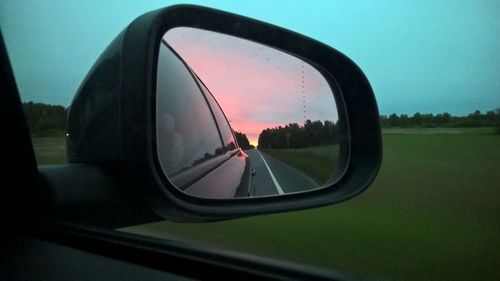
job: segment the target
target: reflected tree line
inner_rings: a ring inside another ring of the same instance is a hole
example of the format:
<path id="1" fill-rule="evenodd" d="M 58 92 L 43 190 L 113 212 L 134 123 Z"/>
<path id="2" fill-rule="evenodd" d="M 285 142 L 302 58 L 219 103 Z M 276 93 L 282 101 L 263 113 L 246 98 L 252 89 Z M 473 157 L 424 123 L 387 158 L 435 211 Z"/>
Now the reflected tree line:
<path id="1" fill-rule="evenodd" d="M 233 131 L 234 134 L 236 138 L 236 140 L 239 146 L 243 149 L 249 149 L 254 148 L 254 146 L 250 144 L 250 143 L 246 135 L 246 134 L 237 131 Z"/>
<path id="2" fill-rule="evenodd" d="M 308 120 L 302 125 L 295 123 L 291 123 L 284 126 L 280 126 L 273 128 L 267 128 L 260 133 L 258 141 L 258 148 L 269 149 L 307 148 L 308 147 L 334 144 L 338 143 L 340 135 L 339 121 L 337 123 L 327 120 L 323 122 L 319 120 L 314 121 Z"/>
<path id="3" fill-rule="evenodd" d="M 192 166 L 194 166 L 200 163 L 220 155 L 222 155 L 229 151 L 230 151 L 236 148 L 236 144 L 233 142 L 229 142 L 231 143 L 227 144 L 223 147 L 219 147 L 215 149 L 214 153 L 211 153 L 207 152 L 200 158 L 194 161 L 191 165 Z M 186 167 L 184 169 L 188 168 L 190 167 Z"/>

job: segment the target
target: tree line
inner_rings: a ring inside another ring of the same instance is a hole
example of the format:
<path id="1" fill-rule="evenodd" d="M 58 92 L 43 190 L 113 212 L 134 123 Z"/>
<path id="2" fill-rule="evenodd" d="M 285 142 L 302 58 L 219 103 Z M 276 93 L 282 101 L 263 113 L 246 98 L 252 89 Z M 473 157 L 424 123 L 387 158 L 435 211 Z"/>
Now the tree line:
<path id="1" fill-rule="evenodd" d="M 27 102 L 22 104 L 25 117 L 32 136 L 62 136 L 66 133 L 67 123 L 67 108 L 60 105 L 52 105 L 40 103 Z"/>
<path id="2" fill-rule="evenodd" d="M 300 148 L 312 146 L 332 144 L 338 142 L 339 126 L 332 121 L 315 121 L 307 120 L 304 125 L 293 123 L 263 130 L 259 136 L 259 147 L 268 148 Z M 406 114 L 402 114 L 380 115 L 381 128 L 388 128 L 396 127 L 407 128 L 412 128 L 421 127 L 425 128 L 440 127 L 496 127 L 497 133 L 500 133 L 500 108 L 495 110 L 487 111 L 483 113 L 477 110 L 465 116 L 453 116 L 449 113 L 427 114 L 416 113 L 411 116 Z M 65 134 L 67 126 L 67 115 L 68 109 L 60 105 L 51 105 L 42 103 L 24 102 L 23 108 L 28 126 L 33 136 L 61 136 Z M 244 149 L 252 148 L 245 134 L 240 132 L 234 132 L 239 145 Z"/>
<path id="3" fill-rule="evenodd" d="M 394 113 L 388 116 L 384 115 L 380 116 L 381 127 L 384 128 L 398 127 L 407 128 L 424 127 L 428 128 L 437 127 L 496 127 L 500 130 L 500 109 L 496 109 L 495 111 L 487 111 L 486 113 L 482 113 L 478 110 L 465 116 L 453 116 L 449 113 L 429 114 L 422 114 L 418 112 L 411 116 L 404 114 L 398 115 Z"/>
<path id="4" fill-rule="evenodd" d="M 273 128 L 268 128 L 262 131 L 259 136 L 258 143 L 259 148 L 277 149 L 284 148 L 302 148 L 314 146 L 326 145 L 338 143 L 339 139 L 339 124 L 332 121 L 327 120 L 323 122 L 319 120 L 314 121 L 308 120 L 302 125 L 295 123 L 291 123 L 284 126 L 285 127 L 280 126 Z"/>

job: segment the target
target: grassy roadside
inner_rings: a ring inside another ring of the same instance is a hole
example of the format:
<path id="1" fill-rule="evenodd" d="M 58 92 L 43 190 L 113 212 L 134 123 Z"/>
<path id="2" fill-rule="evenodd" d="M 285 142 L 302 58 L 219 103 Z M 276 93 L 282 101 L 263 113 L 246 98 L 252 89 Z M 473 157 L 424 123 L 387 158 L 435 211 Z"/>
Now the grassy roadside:
<path id="1" fill-rule="evenodd" d="M 451 134 L 455 135 L 459 134 L 461 135 L 468 134 L 481 135 L 496 134 L 496 128 L 492 127 L 481 127 L 459 128 L 442 127 L 432 128 L 402 128 L 396 127 L 398 128 L 386 128 L 382 129 L 382 134 L 401 134 L 405 135 L 412 134 L 410 135 L 435 134 Z"/>
<path id="2" fill-rule="evenodd" d="M 66 138 L 63 136 L 53 136 L 51 137 L 33 137 L 32 140 L 36 158 L 38 165 L 58 164 L 62 164 L 67 163 L 66 150 Z"/>
<path id="3" fill-rule="evenodd" d="M 329 145 L 331 146 L 326 146 L 298 149 L 277 149 L 273 150 L 269 149 L 262 149 L 261 151 L 274 157 L 303 172 L 318 183 L 320 185 L 326 182 L 331 176 L 337 168 L 337 163 L 339 151 L 338 145 Z"/>
<path id="4" fill-rule="evenodd" d="M 412 134 L 384 134 L 384 161 L 380 172 L 372 187 L 355 199 L 336 205 L 310 210 L 261 216 L 221 222 L 202 224 L 162 222 L 126 228 L 125 231 L 158 237 L 169 238 L 193 242 L 203 246 L 242 252 L 326 267 L 361 275 L 394 280 L 496 280 L 500 274 L 500 203 L 500 169 L 500 137 L 495 135 L 438 133 L 430 134 Z"/>

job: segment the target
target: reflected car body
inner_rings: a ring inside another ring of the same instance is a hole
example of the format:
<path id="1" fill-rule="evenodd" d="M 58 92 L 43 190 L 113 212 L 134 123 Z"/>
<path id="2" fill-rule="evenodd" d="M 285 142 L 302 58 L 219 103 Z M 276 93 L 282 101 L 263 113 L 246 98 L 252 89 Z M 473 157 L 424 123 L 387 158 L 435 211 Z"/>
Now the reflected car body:
<path id="1" fill-rule="evenodd" d="M 250 179 L 249 157 L 238 145 L 231 128 L 220 106 L 206 86 L 190 67 L 186 63 L 166 42 L 162 42 L 158 61 L 157 88 L 157 143 L 159 162 L 172 183 L 180 189 L 187 193 L 198 197 L 213 198 L 232 198 L 250 196 Z"/>
<path id="2" fill-rule="evenodd" d="M 249 156 L 238 148 L 236 152 L 231 152 L 231 156 L 214 169 L 197 181 L 187 187 L 184 191 L 195 196 L 200 197 L 229 198 L 250 196 L 250 185 L 251 179 L 249 165 Z M 210 187 L 214 187 L 215 185 L 217 189 L 210 189 Z"/>

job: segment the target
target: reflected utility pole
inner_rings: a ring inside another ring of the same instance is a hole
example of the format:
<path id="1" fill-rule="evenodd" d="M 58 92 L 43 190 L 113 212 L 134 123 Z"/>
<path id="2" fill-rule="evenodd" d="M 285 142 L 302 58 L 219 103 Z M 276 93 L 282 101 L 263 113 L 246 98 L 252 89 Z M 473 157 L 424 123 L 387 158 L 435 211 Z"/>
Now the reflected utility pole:
<path id="1" fill-rule="evenodd" d="M 306 103 L 305 86 L 305 82 L 304 63 L 305 62 L 301 61 L 301 65 L 302 87 L 302 93 L 303 109 L 303 113 L 304 123 L 303 121 L 304 126 L 305 126 L 307 118 L 306 115 Z"/>

